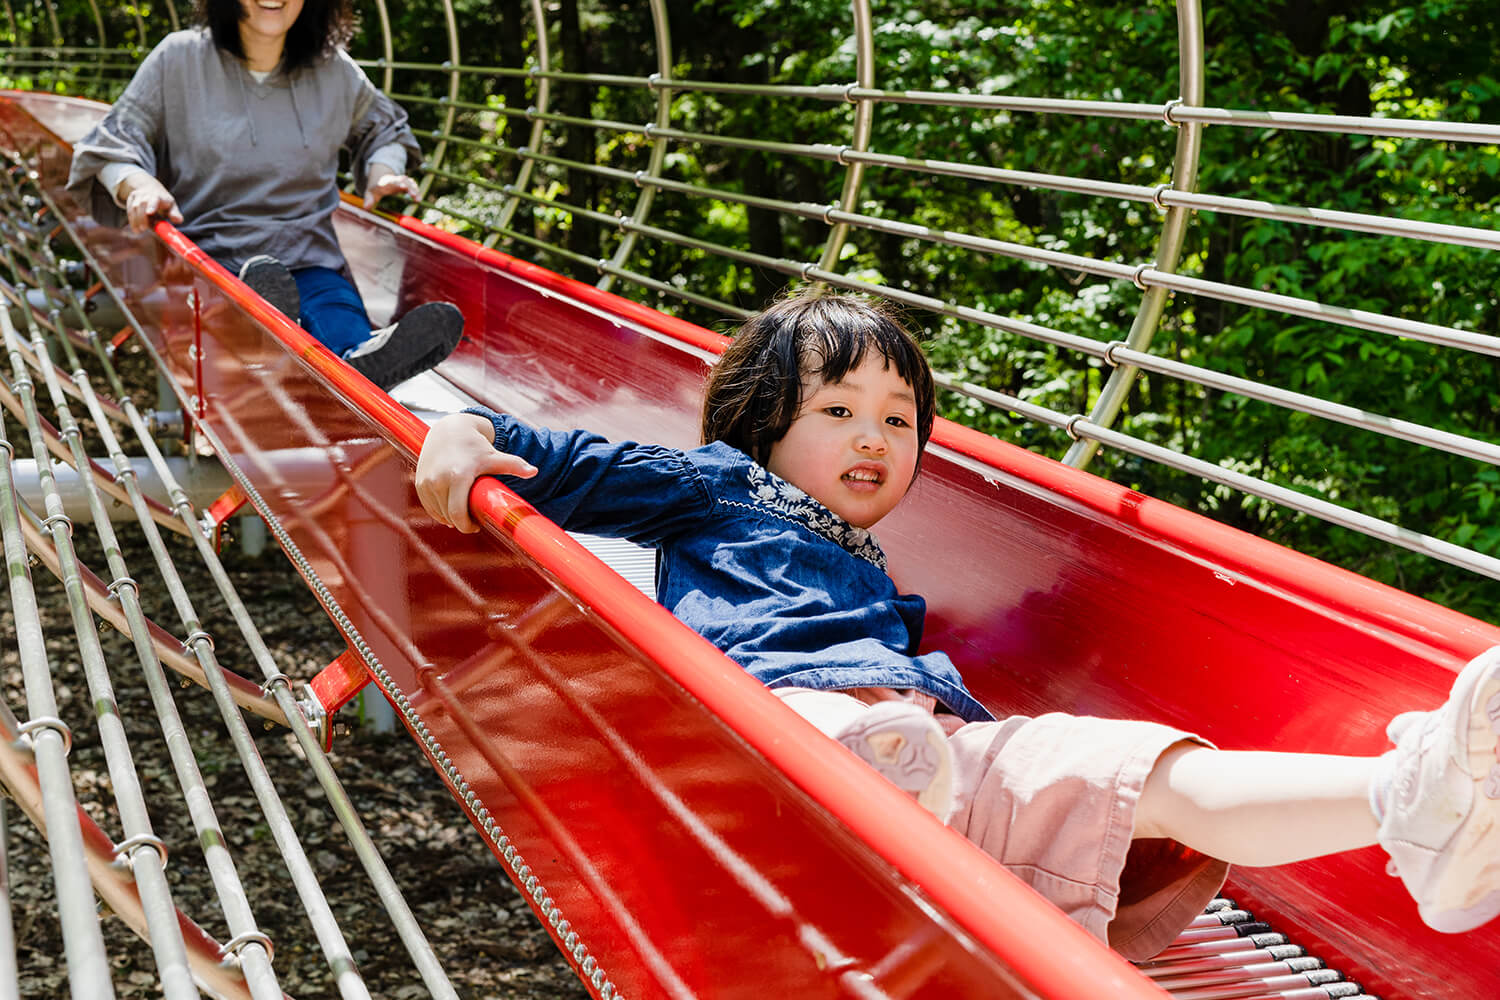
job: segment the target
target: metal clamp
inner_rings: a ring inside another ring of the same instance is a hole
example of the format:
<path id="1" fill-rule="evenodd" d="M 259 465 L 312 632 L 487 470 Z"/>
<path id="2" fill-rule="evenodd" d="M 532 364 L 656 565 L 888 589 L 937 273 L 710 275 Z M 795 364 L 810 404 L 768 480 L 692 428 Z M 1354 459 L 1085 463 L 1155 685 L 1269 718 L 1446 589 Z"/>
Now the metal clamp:
<path id="1" fill-rule="evenodd" d="M 1105 346 L 1102 356 L 1104 362 L 1112 367 L 1118 368 L 1121 364 L 1116 357 L 1116 352 L 1121 349 L 1128 349 L 1128 344 L 1124 341 L 1117 340 L 1109 343 Z"/>
<path id="2" fill-rule="evenodd" d="M 1152 202 L 1160 211 L 1166 211 L 1167 207 L 1164 202 L 1163 198 L 1166 192 L 1172 189 L 1171 184 L 1167 183 L 1156 185 L 1152 192 Z"/>
<path id="3" fill-rule="evenodd" d="M 332 722 L 328 713 L 309 688 L 305 688 L 305 697 L 295 699 L 295 704 L 319 743 L 325 750 L 331 746 Z"/>
<path id="4" fill-rule="evenodd" d="M 50 532 L 54 523 L 60 523 L 66 526 L 69 538 L 71 538 L 73 533 L 73 525 L 71 519 L 65 514 L 53 514 L 42 520 L 41 526 Z"/>
<path id="5" fill-rule="evenodd" d="M 153 834 L 138 834 L 125 840 L 113 847 L 113 854 L 117 859 L 133 865 L 133 853 L 137 848 L 146 847 L 154 849 L 158 856 L 164 869 L 168 859 L 168 851 L 164 842 Z"/>
<path id="6" fill-rule="evenodd" d="M 1153 266 L 1149 263 L 1144 263 L 1137 266 L 1132 274 L 1131 279 L 1138 289 L 1144 292 L 1149 290 L 1149 286 L 1144 279 L 1144 272 Z"/>
<path id="7" fill-rule="evenodd" d="M 222 957 L 227 958 L 231 957 L 236 961 L 240 960 L 243 949 L 251 944 L 259 944 L 265 950 L 268 962 L 274 958 L 274 948 L 271 940 L 264 932 L 253 930 L 237 935 L 221 946 L 220 953 Z"/>
<path id="8" fill-rule="evenodd" d="M 138 596 L 140 592 L 137 581 L 127 575 L 114 580 L 107 585 L 106 590 L 114 599 L 120 600 L 120 589 L 127 587 L 134 591 Z"/>
<path id="9" fill-rule="evenodd" d="M 37 731 L 50 729 L 57 732 L 62 736 L 64 743 L 64 757 L 70 753 L 72 741 L 71 729 L 60 718 L 53 716 L 40 716 L 32 719 L 18 726 L 18 735 L 23 738 L 30 738 L 34 746 L 35 737 L 30 734 Z"/>
<path id="10" fill-rule="evenodd" d="M 1075 441 L 1079 441 L 1083 438 L 1077 431 L 1077 425 L 1087 420 L 1087 416 L 1080 414 L 1076 414 L 1068 419 L 1063 428 L 1070 438 Z"/>
<path id="11" fill-rule="evenodd" d="M 202 629 L 196 629 L 189 633 L 182 643 L 184 651 L 194 653 L 194 644 L 201 640 L 206 640 L 210 651 L 214 651 L 214 642 L 212 636 Z"/>
<path id="12" fill-rule="evenodd" d="M 291 694 L 292 679 L 287 675 L 281 671 L 277 671 L 269 677 L 261 686 L 262 692 L 268 696 L 274 696 L 274 688 L 278 685 L 284 686 L 288 694 Z"/>
<path id="13" fill-rule="evenodd" d="M 1173 127 L 1179 127 L 1182 123 L 1176 120 L 1172 116 L 1172 112 L 1173 108 L 1183 105 L 1184 101 L 1181 97 L 1177 97 L 1170 100 L 1165 103 L 1162 110 L 1162 118 L 1167 125 Z"/>

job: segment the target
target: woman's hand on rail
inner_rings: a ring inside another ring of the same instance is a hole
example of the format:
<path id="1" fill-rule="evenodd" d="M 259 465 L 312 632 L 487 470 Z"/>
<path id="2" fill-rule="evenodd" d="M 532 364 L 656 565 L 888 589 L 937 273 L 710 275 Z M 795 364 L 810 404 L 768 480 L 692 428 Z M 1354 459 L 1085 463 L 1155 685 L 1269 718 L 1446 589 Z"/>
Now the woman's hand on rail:
<path id="1" fill-rule="evenodd" d="M 119 186 L 124 189 L 122 202 L 126 211 L 130 229 L 137 234 L 143 232 L 151 226 L 154 219 L 164 218 L 179 226 L 184 220 L 173 195 L 153 176 L 143 171 L 129 175 Z"/>
<path id="2" fill-rule="evenodd" d="M 419 455 L 414 479 L 418 497 L 424 509 L 437 521 L 466 533 L 476 532 L 479 527 L 470 517 L 467 498 L 475 481 L 486 474 L 530 478 L 538 471 L 522 458 L 494 449 L 494 426 L 482 416 L 459 413 L 444 417 L 430 428 Z"/>
<path id="3" fill-rule="evenodd" d="M 366 209 L 373 209 L 378 202 L 387 195 L 404 194 L 411 199 L 416 199 L 419 194 L 419 189 L 416 181 L 407 175 L 395 172 L 389 165 L 376 163 L 371 165 L 363 203 Z"/>

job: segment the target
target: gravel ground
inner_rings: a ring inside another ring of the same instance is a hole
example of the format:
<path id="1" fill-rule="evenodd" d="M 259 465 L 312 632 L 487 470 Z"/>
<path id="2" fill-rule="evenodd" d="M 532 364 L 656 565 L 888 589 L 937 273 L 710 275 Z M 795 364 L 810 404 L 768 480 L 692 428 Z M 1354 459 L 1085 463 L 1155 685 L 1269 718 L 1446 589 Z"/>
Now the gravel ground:
<path id="1" fill-rule="evenodd" d="M 402 731 L 390 736 L 358 732 L 336 741 L 331 761 L 459 994 L 465 998 L 583 998 L 587 994 L 411 739 Z M 177 702 L 259 925 L 275 942 L 274 964 L 284 991 L 300 1000 L 336 997 L 330 974 L 209 693 L 190 684 L 176 689 Z M 259 752 L 280 792 L 372 995 L 400 1000 L 428 995 L 289 733 L 251 721 Z M 221 941 L 227 937 L 131 645 L 107 625 L 100 637 L 156 831 L 170 847 L 168 871 L 177 905 Z M 308 677 L 344 648 L 332 626 L 275 545 L 253 558 L 231 543 L 222 556 L 236 586 L 245 597 L 279 668 L 295 677 Z M 47 846 L 13 803 L 6 803 L 10 905 L 15 926 L 22 997 L 54 998 L 69 995 Z M 86 812 L 118 841 L 121 831 L 62 587 L 40 564 L 30 574 L 41 606 L 51 671 L 62 715 L 75 733 L 70 760 L 77 798 Z M 228 616 L 187 541 L 170 535 L 169 544 L 223 665 L 258 678 Z M 116 915 L 105 913 L 102 924 L 119 998 L 161 996 L 151 952 Z M 148 616 L 177 635 L 183 632 L 136 525 L 118 529 L 130 574 L 140 582 Z M 19 717 L 27 717 L 10 595 L 0 587 L 0 695 Z M 76 530 L 82 561 L 107 580 L 104 558 L 92 530 L 81 523 Z M 28 456 L 23 429 L 8 421 L 5 434 Z"/>

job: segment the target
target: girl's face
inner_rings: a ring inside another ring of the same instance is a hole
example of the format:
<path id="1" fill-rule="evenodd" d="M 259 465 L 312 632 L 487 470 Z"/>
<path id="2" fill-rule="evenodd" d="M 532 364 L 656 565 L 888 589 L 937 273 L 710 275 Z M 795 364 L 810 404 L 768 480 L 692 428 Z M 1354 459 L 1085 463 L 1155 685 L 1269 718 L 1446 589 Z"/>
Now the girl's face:
<path id="1" fill-rule="evenodd" d="M 303 0 L 239 0 L 245 16 L 238 24 L 242 41 L 247 42 L 253 41 L 283 43 L 287 33 L 295 23 L 303 8 Z"/>
<path id="2" fill-rule="evenodd" d="M 804 491 L 852 525 L 868 528 L 892 510 L 904 496 L 913 480 L 919 452 L 914 391 L 877 351 L 869 351 L 860 365 L 838 382 L 804 382 L 802 405 L 784 437 L 771 447 L 767 469 Z"/>

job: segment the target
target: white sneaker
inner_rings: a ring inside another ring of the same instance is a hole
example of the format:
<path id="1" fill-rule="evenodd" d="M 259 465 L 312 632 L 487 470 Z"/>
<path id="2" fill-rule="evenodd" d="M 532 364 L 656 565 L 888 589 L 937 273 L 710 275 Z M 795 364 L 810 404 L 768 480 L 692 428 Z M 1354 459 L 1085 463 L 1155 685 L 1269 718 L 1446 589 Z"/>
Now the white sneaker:
<path id="1" fill-rule="evenodd" d="M 1433 712 L 1398 715 L 1387 730 L 1397 747 L 1383 756 L 1372 785 L 1371 800 L 1381 821 L 1377 839 L 1391 857 L 1392 865 L 1417 903 L 1423 921 L 1441 932 L 1456 933 L 1477 927 L 1500 915 L 1500 646 L 1475 657 L 1456 678 L 1447 703 Z"/>
<path id="2" fill-rule="evenodd" d="M 952 811 L 954 794 L 952 753 L 945 735 L 930 712 L 904 701 L 882 701 L 872 706 L 833 737 L 945 823 Z"/>

